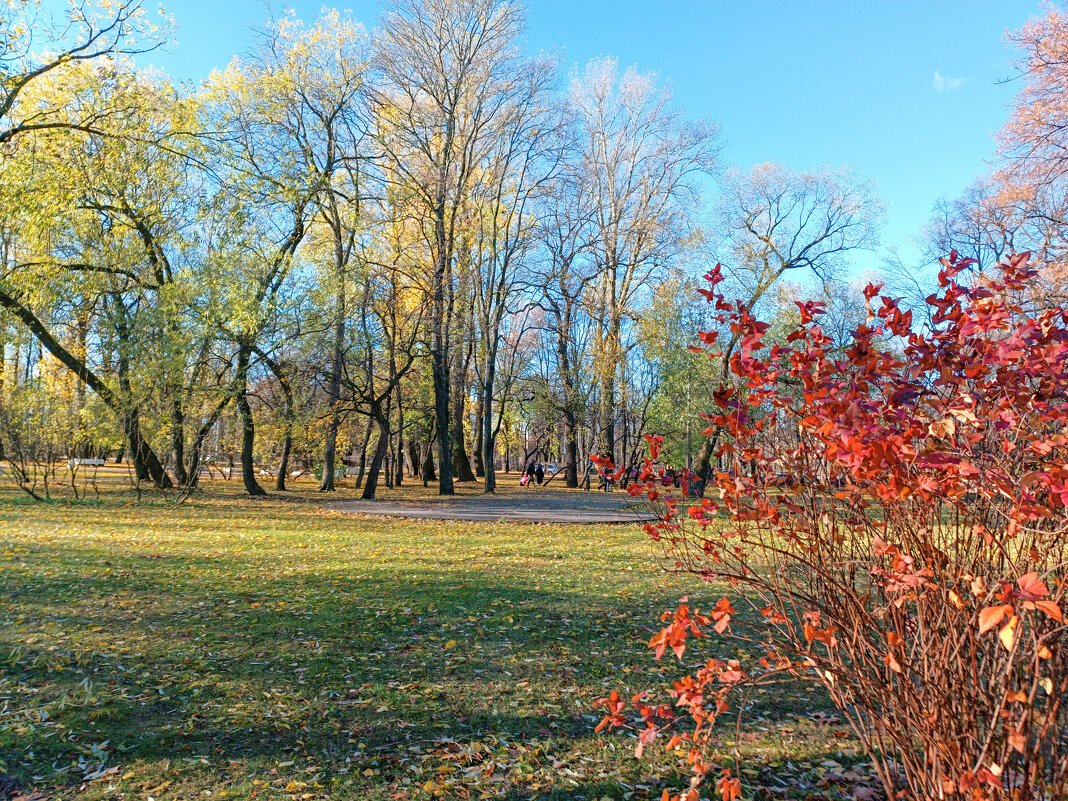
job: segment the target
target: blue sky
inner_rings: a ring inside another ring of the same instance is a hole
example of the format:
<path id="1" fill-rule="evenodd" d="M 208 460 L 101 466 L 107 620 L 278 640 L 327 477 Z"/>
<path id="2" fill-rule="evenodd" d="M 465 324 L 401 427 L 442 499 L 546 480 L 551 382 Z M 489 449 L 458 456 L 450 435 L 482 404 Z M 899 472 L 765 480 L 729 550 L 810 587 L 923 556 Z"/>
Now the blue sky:
<path id="1" fill-rule="evenodd" d="M 678 101 L 690 114 L 716 119 L 726 142 L 724 165 L 744 167 L 764 161 L 779 161 L 796 168 L 847 164 L 861 175 L 875 180 L 888 211 L 883 245 L 899 248 L 906 259 L 915 252 L 907 242 L 920 231 L 939 195 L 956 196 L 983 168 L 995 149 L 991 134 L 1003 124 L 1009 103 L 1019 88 L 1010 63 L 1015 55 L 1004 34 L 1043 12 L 1040 0 L 919 1 L 732 0 L 527 0 L 528 49 L 558 51 L 567 70 L 603 54 L 657 73 L 673 85 Z M 197 81 L 252 45 L 250 26 L 265 20 L 264 0 L 171 0 L 165 7 L 178 23 L 177 45 L 170 53 L 154 53 L 149 60 L 179 79 Z M 373 29 L 379 13 L 378 0 L 352 0 L 341 5 Z M 316 17 L 324 3 L 311 0 L 290 0 L 284 4 L 306 20 Z M 862 257 L 859 266 L 875 266 L 875 259 Z M 44 0 L 58 7 L 62 0 Z"/>

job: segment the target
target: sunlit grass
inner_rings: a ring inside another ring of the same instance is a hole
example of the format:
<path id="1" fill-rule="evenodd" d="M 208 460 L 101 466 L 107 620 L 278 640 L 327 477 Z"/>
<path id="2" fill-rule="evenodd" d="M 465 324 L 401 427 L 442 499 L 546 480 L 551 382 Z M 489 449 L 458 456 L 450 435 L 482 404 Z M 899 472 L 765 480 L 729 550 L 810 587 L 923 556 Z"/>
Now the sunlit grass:
<path id="1" fill-rule="evenodd" d="M 326 510 L 310 485 L 263 502 L 242 499 L 235 484 L 219 483 L 183 506 L 133 498 L 112 488 L 98 501 L 36 504 L 8 495 L 0 510 L 0 788 L 78 798 L 500 798 L 658 798 L 664 786 L 682 786 L 672 758 L 657 752 L 637 762 L 627 735 L 595 735 L 592 702 L 614 688 L 625 694 L 666 687 L 679 665 L 655 662 L 646 646 L 660 612 L 685 592 L 715 601 L 718 589 L 663 575 L 652 545 L 636 526 L 517 525 L 354 518 Z M 836 726 L 807 717 L 827 703 L 800 690 L 761 697 L 739 741 L 755 783 L 772 786 L 769 775 L 781 776 L 800 798 L 830 769 L 822 761 L 854 746 L 837 740 Z M 725 724 L 723 758 L 729 757 L 738 735 Z M 703 653 L 730 654 L 726 643 L 708 645 Z"/>

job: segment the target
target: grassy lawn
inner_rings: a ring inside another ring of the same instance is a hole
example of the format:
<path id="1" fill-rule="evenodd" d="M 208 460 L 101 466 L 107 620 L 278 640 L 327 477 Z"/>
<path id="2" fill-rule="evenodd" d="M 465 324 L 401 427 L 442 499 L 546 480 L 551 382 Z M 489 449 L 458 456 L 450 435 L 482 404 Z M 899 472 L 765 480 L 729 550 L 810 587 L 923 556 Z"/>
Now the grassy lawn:
<path id="1" fill-rule="evenodd" d="M 109 489 L 98 499 L 35 504 L 9 493 L 0 498 L 0 795 L 88 799 L 327 798 L 356 799 L 659 799 L 663 789 L 683 786 L 674 757 L 655 747 L 639 762 L 628 734 L 595 735 L 592 702 L 614 688 L 625 694 L 665 687 L 681 667 L 673 661 L 655 662 L 646 646 L 660 612 L 687 591 L 700 606 L 710 606 L 724 593 L 713 586 L 664 578 L 646 536 L 635 526 L 513 525 L 358 518 L 325 511 L 310 484 L 263 502 L 243 499 L 235 482 L 219 482 L 181 507 Z M 849 798 L 865 767 L 823 698 L 800 688 L 756 697 L 741 733 L 723 723 L 722 761 L 739 747 L 745 760 L 746 798 Z M 709 643 L 687 660 L 730 655 L 728 643 Z"/>

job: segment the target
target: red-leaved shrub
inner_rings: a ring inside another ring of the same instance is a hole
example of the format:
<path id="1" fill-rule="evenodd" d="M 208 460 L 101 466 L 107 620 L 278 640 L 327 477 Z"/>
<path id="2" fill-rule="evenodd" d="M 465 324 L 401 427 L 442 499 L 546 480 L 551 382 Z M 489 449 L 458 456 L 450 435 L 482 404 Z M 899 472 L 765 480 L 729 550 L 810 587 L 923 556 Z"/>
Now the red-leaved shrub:
<path id="1" fill-rule="evenodd" d="M 728 584 L 736 590 L 703 613 L 685 603 L 665 616 L 666 627 L 650 643 L 660 657 L 668 648 L 681 658 L 691 637 L 729 637 L 753 656 L 743 661 L 712 659 L 674 685 L 675 707 L 690 721 L 668 743 L 688 750 L 693 787 L 677 798 L 696 801 L 698 786 L 710 777 L 727 800 L 741 792 L 739 782 L 726 770 L 711 777 L 707 751 L 715 742 L 713 725 L 736 692 L 789 677 L 823 686 L 868 752 L 888 798 L 1061 799 L 1068 797 L 1068 734 L 1064 704 L 1068 681 L 1062 611 L 1068 555 L 1068 308 L 1030 314 L 1018 303 L 1033 278 L 1026 253 L 1009 258 L 991 278 L 973 274 L 971 261 L 944 259 L 939 291 L 929 298 L 934 324 L 919 331 L 897 301 L 870 285 L 865 293 L 870 313 L 846 349 L 837 349 L 820 328 L 820 303 L 799 303 L 801 324 L 781 342 L 763 342 L 768 326 L 719 294 L 720 268 L 711 273 L 707 297 L 738 343 L 729 361 L 734 380 L 716 393 L 708 422 L 723 435 L 719 454 L 732 469 L 718 473 L 700 503 L 666 495 L 651 479 L 659 442 L 654 438 L 642 485 L 631 490 L 657 504 L 660 518 L 645 530 L 666 548 L 670 568 Z M 639 751 L 673 725 L 670 708 L 650 708 L 638 697 Z M 627 704 L 615 695 L 602 702 L 608 712 L 602 726 L 628 725 Z M 754 610 L 743 627 L 736 619 L 743 605 Z"/>

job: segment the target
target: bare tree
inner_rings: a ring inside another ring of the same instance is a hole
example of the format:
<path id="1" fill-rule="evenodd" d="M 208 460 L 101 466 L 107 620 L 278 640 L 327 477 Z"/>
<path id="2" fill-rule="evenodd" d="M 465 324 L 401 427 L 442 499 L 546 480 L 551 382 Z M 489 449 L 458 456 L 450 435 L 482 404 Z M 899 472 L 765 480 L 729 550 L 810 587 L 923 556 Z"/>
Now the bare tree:
<path id="1" fill-rule="evenodd" d="M 485 492 L 494 492 L 496 486 L 495 461 L 496 441 L 503 417 L 500 411 L 516 373 L 505 372 L 505 387 L 498 387 L 501 346 L 506 333 L 506 322 L 524 319 L 517 305 L 530 281 L 530 261 L 535 249 L 537 200 L 561 164 L 565 145 L 561 121 L 547 101 L 554 77 L 554 64 L 544 59 L 524 65 L 515 75 L 495 122 L 496 134 L 482 165 L 485 179 L 472 201 L 476 260 L 474 284 L 474 302 L 480 339 L 480 358 L 475 361 L 480 383 L 478 421 L 482 429 L 475 438 L 481 446 L 480 458 L 485 472 Z M 506 390 L 498 402 L 497 390 Z"/>
<path id="2" fill-rule="evenodd" d="M 576 170 L 568 170 L 555 180 L 543 200 L 545 208 L 541 216 L 539 238 L 544 254 L 545 274 L 541 277 L 544 290 L 540 301 L 548 316 L 547 328 L 551 338 L 552 365 L 559 388 L 557 405 L 564 422 L 565 462 L 563 469 L 567 488 L 579 487 L 578 467 L 580 458 L 579 437 L 580 418 L 587 406 L 588 392 L 583 392 L 583 376 L 590 374 L 587 343 L 582 333 L 589 333 L 589 325 L 581 325 L 589 289 L 600 273 L 590 258 L 596 234 L 593 218 L 594 203 L 592 195 L 584 191 Z"/>
<path id="3" fill-rule="evenodd" d="M 699 179 L 713 169 L 719 148 L 717 127 L 709 122 L 690 120 L 671 104 L 671 91 L 656 84 L 654 76 L 631 68 L 620 74 L 614 59 L 591 61 L 584 73 L 573 80 L 569 96 L 580 126 L 581 156 L 580 181 L 595 200 L 593 217 L 597 232 L 596 257 L 601 274 L 598 318 L 601 322 L 597 362 L 600 399 L 600 448 L 610 458 L 616 449 L 617 378 L 624 356 L 623 329 L 641 292 L 647 288 L 650 277 L 671 263 L 686 246 L 693 211 L 699 206 Z"/>

